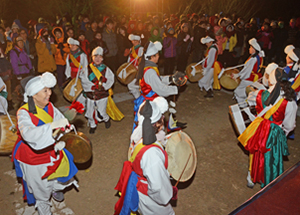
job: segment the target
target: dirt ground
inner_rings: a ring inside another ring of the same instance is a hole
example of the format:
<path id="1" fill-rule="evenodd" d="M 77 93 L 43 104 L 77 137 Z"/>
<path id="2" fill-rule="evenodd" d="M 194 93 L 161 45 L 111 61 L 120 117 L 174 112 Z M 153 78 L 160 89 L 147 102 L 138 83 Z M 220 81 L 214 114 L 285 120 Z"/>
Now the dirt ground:
<path id="1" fill-rule="evenodd" d="M 227 214 L 244 202 L 261 189 L 258 184 L 252 189 L 246 188 L 246 180 L 248 157 L 239 145 L 228 116 L 228 106 L 235 103 L 232 99 L 232 94 L 222 91 L 215 91 L 214 99 L 207 99 L 203 97 L 206 92 L 201 92 L 196 84 L 189 84 L 184 91 L 180 93 L 177 102 L 177 117 L 180 121 L 189 123 L 184 131 L 192 138 L 197 152 L 197 169 L 193 178 L 187 182 L 179 184 L 178 200 L 174 204 L 174 209 L 177 215 L 203 214 Z M 86 134 L 91 140 L 93 147 L 93 157 L 90 166 L 81 169 L 77 175 L 80 186 L 78 190 L 73 189 L 65 193 L 65 200 L 62 204 L 54 202 L 53 213 L 57 215 L 70 214 L 86 215 L 91 214 L 114 214 L 114 205 L 118 200 L 114 188 L 119 178 L 123 162 L 126 160 L 133 119 L 133 99 L 117 103 L 120 110 L 124 113 L 125 117 L 121 122 L 112 122 L 111 129 L 105 129 L 104 124 L 99 124 L 95 134 L 89 134 L 85 119 L 83 115 L 78 116 L 74 122 L 78 130 Z M 0 214 L 8 215 L 13 214 L 37 214 L 33 207 L 29 207 L 22 201 L 22 185 L 18 184 L 9 156 L 0 156 Z M 300 157 L 300 135 L 297 127 L 294 141 L 288 140 L 290 155 L 285 160 L 284 164 L 285 170 L 298 162 Z M 52 98 L 56 107 L 68 105 L 56 88 Z M 116 82 L 114 89 L 115 94 L 128 92 L 127 87 Z M 16 111 L 11 111 L 12 115 Z"/>

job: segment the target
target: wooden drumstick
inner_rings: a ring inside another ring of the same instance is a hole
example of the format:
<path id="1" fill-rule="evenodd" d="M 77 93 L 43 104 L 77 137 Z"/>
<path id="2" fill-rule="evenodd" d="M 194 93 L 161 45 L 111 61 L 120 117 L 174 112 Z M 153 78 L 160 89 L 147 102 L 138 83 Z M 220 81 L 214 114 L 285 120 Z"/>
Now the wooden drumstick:
<path id="1" fill-rule="evenodd" d="M 178 180 L 177 179 L 177 184 L 176 182 L 175 187 L 177 187 L 178 183 L 179 183 L 182 176 L 186 168 L 191 156 L 191 152 L 190 154 L 187 161 L 181 174 Z"/>

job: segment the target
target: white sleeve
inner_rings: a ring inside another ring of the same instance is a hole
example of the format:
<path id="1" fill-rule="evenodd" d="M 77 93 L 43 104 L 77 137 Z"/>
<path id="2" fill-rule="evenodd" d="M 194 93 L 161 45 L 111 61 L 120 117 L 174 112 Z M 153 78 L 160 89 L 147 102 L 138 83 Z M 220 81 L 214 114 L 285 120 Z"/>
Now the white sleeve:
<path id="1" fill-rule="evenodd" d="M 151 69 L 150 69 L 146 71 L 144 75 L 145 82 L 151 86 L 152 90 L 160 96 L 166 97 L 170 95 L 174 95 L 178 94 L 178 90 L 176 86 L 170 86 L 164 83 L 157 74 L 155 70 Z"/>
<path id="2" fill-rule="evenodd" d="M 139 88 L 140 89 L 139 85 L 134 84 L 136 83 L 136 77 L 134 80 L 130 82 L 127 86 L 129 90 L 129 91 L 134 97 L 136 99 L 140 96 L 140 92 Z"/>
<path id="3" fill-rule="evenodd" d="M 215 61 L 216 50 L 215 48 L 211 48 L 208 53 L 207 61 L 207 65 L 204 69 L 208 70 L 211 69 Z"/>
<path id="4" fill-rule="evenodd" d="M 110 68 L 106 67 L 106 69 L 105 78 L 107 79 L 106 83 L 103 83 L 102 85 L 105 90 L 107 90 L 111 88 L 114 83 L 114 74 L 111 70 Z"/>
<path id="5" fill-rule="evenodd" d="M 26 110 L 21 109 L 17 112 L 18 126 L 19 130 L 22 137 L 30 146 L 31 147 L 36 150 L 40 150 L 45 148 L 53 144 L 54 144 L 55 140 L 53 139 L 52 134 L 51 123 L 49 123 L 39 126 L 35 126 L 32 122 L 31 118 L 29 114 Z M 54 107 L 54 116 L 53 120 L 55 121 L 59 119 L 64 118 L 63 114 L 60 112 Z"/>
<path id="6" fill-rule="evenodd" d="M 164 205 L 168 204 L 173 195 L 173 191 L 168 172 L 164 165 L 165 157 L 161 150 L 155 147 L 152 147 L 145 152 L 141 160 L 141 166 L 144 175 L 147 179 L 148 187 L 148 196 L 154 201 L 159 204 Z"/>
<path id="7" fill-rule="evenodd" d="M 239 73 L 239 76 L 241 80 L 244 80 L 250 77 L 250 75 L 256 62 L 257 61 L 255 57 L 251 57 L 247 62 L 244 67 Z"/>
<path id="8" fill-rule="evenodd" d="M 4 87 L 3 91 L 6 91 L 6 86 L 4 82 L 0 76 L 0 90 L 4 85 Z"/>
<path id="9" fill-rule="evenodd" d="M 138 52 L 138 56 L 141 57 L 143 54 L 144 49 L 143 51 L 144 48 L 142 47 L 140 47 Z"/>
<path id="10" fill-rule="evenodd" d="M 260 90 L 258 90 L 250 92 L 247 98 L 247 101 L 250 106 L 256 106 L 256 100 L 258 93 Z"/>
<path id="11" fill-rule="evenodd" d="M 71 68 L 69 62 L 69 55 L 71 54 L 68 54 L 66 60 L 66 67 L 65 72 L 66 78 L 70 78 L 71 76 Z"/>
<path id="12" fill-rule="evenodd" d="M 80 63 L 82 67 L 81 74 L 79 75 L 84 74 L 88 74 L 88 62 L 87 55 L 84 53 L 82 53 L 80 57 Z"/>
<path id="13" fill-rule="evenodd" d="M 290 102 L 290 100 L 287 104 L 285 112 L 285 116 L 282 125 L 282 127 L 286 134 L 286 135 L 293 130 L 296 126 L 296 116 L 298 107 L 295 101 Z"/>

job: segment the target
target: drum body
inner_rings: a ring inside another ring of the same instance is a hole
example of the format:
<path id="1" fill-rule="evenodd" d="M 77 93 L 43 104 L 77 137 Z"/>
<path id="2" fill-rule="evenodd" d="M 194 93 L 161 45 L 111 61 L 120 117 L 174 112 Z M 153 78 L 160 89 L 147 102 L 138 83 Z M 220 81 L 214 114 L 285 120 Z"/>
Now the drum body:
<path id="1" fill-rule="evenodd" d="M 237 135 L 238 136 L 242 134 L 246 128 L 246 127 L 250 125 L 253 120 L 255 119 L 256 111 L 255 107 L 248 107 L 250 106 L 245 107 L 241 107 L 241 104 L 246 104 L 246 102 L 242 103 L 229 106 L 229 111 L 230 119 L 232 123 L 234 129 Z"/>
<path id="2" fill-rule="evenodd" d="M 75 95 L 73 96 L 70 95 L 71 89 L 74 84 L 75 84 L 76 80 L 76 78 L 72 78 L 74 79 L 71 79 L 69 83 L 68 82 L 64 88 L 63 93 L 63 94 L 66 99 L 70 102 L 72 102 L 77 99 L 77 98 L 81 93 L 83 90 L 81 83 L 81 81 L 78 77 L 77 83 L 74 89 L 75 91 Z"/>
<path id="3" fill-rule="evenodd" d="M 3 115 L 1 116 L 0 117 L 0 155 L 10 155 L 17 140 L 18 136 L 17 137 L 17 132 L 14 133 L 14 132 L 8 129 L 12 126 L 7 115 Z M 17 125 L 17 119 L 15 116 L 11 116 L 12 121 L 15 126 Z"/>
<path id="4" fill-rule="evenodd" d="M 197 65 L 195 68 L 195 76 L 194 76 L 191 74 L 193 70 L 193 67 L 191 67 L 197 64 L 198 63 L 193 63 L 189 65 L 186 68 L 186 74 L 188 78 L 189 81 L 192 82 L 198 82 L 203 76 L 203 68 L 201 64 Z"/>
<path id="5" fill-rule="evenodd" d="M 85 163 L 91 159 L 92 155 L 92 148 L 90 140 L 88 139 L 86 135 L 81 132 L 77 132 L 77 134 L 76 135 L 73 131 L 62 136 L 59 140 L 59 141 L 63 141 L 66 143 L 66 147 L 65 148 L 72 154 L 74 158 L 74 162 L 80 164 Z"/>
<path id="6" fill-rule="evenodd" d="M 179 180 L 180 182 L 184 182 L 190 179 L 193 175 L 196 169 L 197 163 L 197 156 L 195 148 L 192 140 L 191 139 L 185 132 L 181 131 L 176 131 L 178 132 L 174 132 L 167 136 L 167 140 L 166 147 L 165 149 L 168 155 L 168 170 L 170 174 L 175 180 Z M 182 177 L 180 179 L 180 176 L 183 171 Z M 186 166 L 185 170 L 184 171 L 185 164 Z M 190 155 L 190 160 L 189 158 Z"/>
<path id="7" fill-rule="evenodd" d="M 119 81 L 123 84 L 127 85 L 135 79 L 138 71 L 137 70 L 133 63 L 123 63 L 118 69 L 116 73 L 116 75 Z"/>
<path id="8" fill-rule="evenodd" d="M 241 81 L 239 78 L 235 80 L 235 79 L 232 78 L 232 74 L 236 74 L 240 72 L 239 71 L 238 69 L 233 69 L 225 71 L 220 79 L 220 85 L 224 88 L 228 90 L 233 90 L 237 88 Z"/>

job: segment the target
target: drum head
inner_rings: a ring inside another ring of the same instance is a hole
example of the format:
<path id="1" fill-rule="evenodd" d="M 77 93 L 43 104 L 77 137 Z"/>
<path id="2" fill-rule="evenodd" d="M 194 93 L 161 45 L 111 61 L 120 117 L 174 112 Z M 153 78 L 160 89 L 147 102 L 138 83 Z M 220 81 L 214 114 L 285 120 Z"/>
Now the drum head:
<path id="1" fill-rule="evenodd" d="M 73 102 L 81 93 L 83 89 L 81 83 L 81 81 L 78 77 L 77 83 L 74 89 L 75 89 L 75 95 L 73 96 L 70 95 L 70 92 L 73 85 L 75 84 L 76 78 L 73 78 L 65 87 L 63 91 L 63 94 L 66 99 L 70 102 Z"/>
<path id="2" fill-rule="evenodd" d="M 191 73 L 193 70 L 192 66 L 196 65 L 198 63 L 193 63 L 189 65 L 186 68 L 186 74 L 188 78 L 189 81 L 192 82 L 198 82 L 203 76 L 202 71 L 203 73 L 203 68 L 201 64 L 197 65 L 195 68 L 196 72 L 195 70 L 195 75 L 194 77 Z"/>
<path id="3" fill-rule="evenodd" d="M 236 80 L 235 80 L 231 78 L 231 74 L 235 73 L 235 74 L 239 73 L 239 70 L 237 69 L 233 69 L 225 71 L 221 78 L 220 79 L 220 85 L 226 89 L 231 90 L 232 90 L 236 89 L 238 85 L 239 85 L 241 80 L 239 78 Z"/>
<path id="4" fill-rule="evenodd" d="M 16 132 L 11 131 L 10 128 L 12 126 L 7 115 L 4 115 L 0 116 L 0 155 L 11 155 L 13 148 L 16 142 L 18 137 Z M 10 116 L 15 126 L 17 125 L 17 120 L 16 116 Z"/>
<path id="5" fill-rule="evenodd" d="M 180 180 L 180 182 L 184 182 L 190 179 L 193 175 L 196 169 L 197 163 L 197 157 L 195 148 L 193 143 L 191 139 L 185 132 L 181 131 L 177 131 L 177 132 L 172 133 L 169 137 L 166 144 L 166 148 L 165 149 L 168 155 L 168 170 L 171 176 L 176 180 L 178 180 L 187 162 L 187 165 L 185 170 Z M 190 153 L 191 155 L 189 160 L 189 157 Z"/>
<path id="6" fill-rule="evenodd" d="M 121 65 L 118 69 L 116 73 L 116 75 L 119 81 L 123 84 L 127 85 L 134 80 L 135 76 L 136 78 L 137 71 L 136 67 L 132 64 L 129 65 L 129 63 L 125 63 Z M 121 73 L 123 69 L 125 69 L 126 67 L 126 73 L 124 79 L 120 73 Z"/>
<path id="7" fill-rule="evenodd" d="M 86 135 L 85 135 L 81 132 L 77 132 L 77 136 L 74 132 L 71 132 L 64 135 L 64 136 L 60 138 L 60 141 L 64 141 L 66 143 L 66 147 L 65 148 L 72 154 L 74 158 L 74 162 L 79 164 L 84 163 L 90 160 L 92 156 L 92 149 L 90 140 L 88 139 Z"/>

